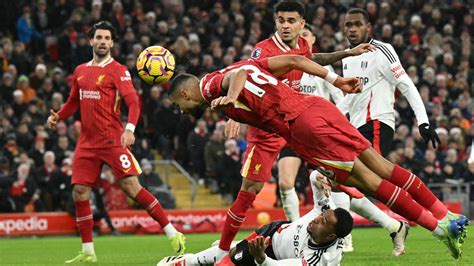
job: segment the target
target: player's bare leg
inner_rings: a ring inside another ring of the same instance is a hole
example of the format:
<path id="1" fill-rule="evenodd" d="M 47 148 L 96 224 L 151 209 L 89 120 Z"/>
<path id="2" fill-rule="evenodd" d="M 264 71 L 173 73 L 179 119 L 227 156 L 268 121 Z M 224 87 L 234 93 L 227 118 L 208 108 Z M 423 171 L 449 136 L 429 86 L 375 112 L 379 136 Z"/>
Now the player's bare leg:
<path id="1" fill-rule="evenodd" d="M 91 188 L 85 185 L 75 184 L 73 188 L 73 198 L 76 211 L 76 223 L 81 237 L 82 245 L 82 250 L 77 256 L 70 260 L 68 260 L 64 263 L 97 262 L 97 258 L 95 252 L 92 238 L 93 222 L 93 216 L 89 200 Z"/>
<path id="2" fill-rule="evenodd" d="M 409 192 L 397 186 L 382 178 L 374 172 L 357 157 L 351 175 L 344 184 L 351 186 L 357 187 L 367 194 L 372 196 L 388 206 L 392 210 L 409 220 L 414 221 L 425 228 L 433 232 L 433 234 L 444 242 L 450 250 L 453 257 L 458 259 L 461 254 L 460 248 L 464 240 L 467 221 L 463 215 L 448 215 L 442 219 L 438 219 L 428 211 L 423 208 L 417 201 L 413 200 Z M 383 166 L 383 160 L 389 163 L 384 165 L 390 166 L 389 162 L 372 150 L 367 153 L 363 152 L 360 157 L 364 159 L 371 158 L 378 161 Z M 390 172 L 386 169 L 380 167 L 379 172 Z"/>
<path id="3" fill-rule="evenodd" d="M 300 217 L 299 210 L 299 199 L 294 187 L 296 177 L 299 169 L 301 165 L 301 159 L 297 157 L 284 157 L 278 160 L 278 177 L 279 187 L 282 204 L 287 220 L 292 221 L 296 220 Z"/>
<path id="4" fill-rule="evenodd" d="M 241 189 L 236 199 L 228 211 L 219 244 L 216 260 L 218 262 L 227 255 L 230 249 L 231 244 L 240 228 L 241 225 L 245 219 L 247 210 L 250 208 L 256 196 L 261 190 L 264 184 L 263 182 L 256 181 L 243 177 Z"/>
<path id="5" fill-rule="evenodd" d="M 185 238 L 183 234 L 177 231 L 167 218 L 166 214 L 164 212 L 162 207 L 157 199 L 153 195 L 140 185 L 137 176 L 130 176 L 125 178 L 120 181 L 120 185 L 123 191 L 131 198 L 138 202 L 141 206 L 145 208 L 150 216 L 156 221 L 160 224 L 171 243 L 173 250 L 180 255 L 184 254 L 185 248 Z"/>

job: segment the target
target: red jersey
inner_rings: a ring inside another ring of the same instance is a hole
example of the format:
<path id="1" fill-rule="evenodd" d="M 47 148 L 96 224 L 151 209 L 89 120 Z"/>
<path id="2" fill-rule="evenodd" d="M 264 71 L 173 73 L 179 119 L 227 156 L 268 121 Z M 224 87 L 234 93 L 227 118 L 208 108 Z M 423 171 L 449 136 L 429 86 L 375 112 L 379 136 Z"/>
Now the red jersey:
<path id="1" fill-rule="evenodd" d="M 210 103 L 215 98 L 226 95 L 221 86 L 222 80 L 225 74 L 230 71 L 237 69 L 244 69 L 247 73 L 247 80 L 243 89 L 238 98 L 234 108 L 227 108 L 223 109 L 225 115 L 239 122 L 245 123 L 269 132 L 273 132 L 285 137 L 289 137 L 289 127 L 287 122 L 296 118 L 310 106 L 316 103 L 318 97 L 299 93 L 293 90 L 286 84 L 278 80 L 268 72 L 268 59 L 258 60 L 249 59 L 244 61 L 237 62 L 222 70 L 213 72 L 203 77 L 200 82 L 200 91 L 205 100 Z"/>
<path id="2" fill-rule="evenodd" d="M 67 101 L 58 113 L 60 119 L 64 119 L 70 116 L 80 107 L 82 126 L 78 146 L 84 148 L 100 148 L 121 146 L 120 137 L 124 130 L 120 115 L 120 108 L 122 100 L 124 98 L 129 108 L 129 123 L 136 125 L 139 115 L 139 109 L 137 96 L 132 83 L 130 74 L 126 67 L 117 62 L 112 57 L 97 66 L 93 66 L 91 61 L 87 63 L 79 65 L 74 71 L 70 95 Z"/>
<path id="3" fill-rule="evenodd" d="M 306 40 L 301 37 L 298 37 L 297 46 L 293 49 L 283 42 L 283 41 L 276 31 L 273 36 L 256 44 L 255 48 L 251 55 L 252 59 L 262 59 L 274 56 L 283 55 L 302 55 L 311 58 L 311 53 L 310 48 Z M 281 81 L 285 83 L 296 91 L 299 91 L 300 81 L 304 72 L 298 70 L 293 70 L 281 77 Z M 247 140 L 254 142 L 263 140 L 267 140 L 272 137 L 272 134 L 266 132 L 255 128 L 249 127 L 247 133 Z"/>

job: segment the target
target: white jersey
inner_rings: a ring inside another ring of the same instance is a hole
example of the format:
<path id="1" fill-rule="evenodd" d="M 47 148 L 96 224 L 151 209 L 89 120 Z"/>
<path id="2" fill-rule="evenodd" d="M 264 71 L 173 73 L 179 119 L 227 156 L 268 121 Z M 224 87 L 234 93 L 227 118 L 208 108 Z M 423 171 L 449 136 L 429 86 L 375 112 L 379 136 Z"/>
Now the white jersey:
<path id="1" fill-rule="evenodd" d="M 359 77 L 362 87 L 362 92 L 357 94 L 348 94 L 338 105 L 339 109 L 350 115 L 350 121 L 357 129 L 372 120 L 378 120 L 395 129 L 394 93 L 396 87 L 405 96 L 416 116 L 419 125 L 429 122 L 423 102 L 414 84 L 406 73 L 400 62 L 399 58 L 390 44 L 377 41 L 372 39 L 369 43 L 375 46 L 376 51 L 364 53 L 358 56 L 348 57 L 342 59 L 343 77 Z"/>
<path id="2" fill-rule="evenodd" d="M 344 240 L 340 238 L 329 244 L 323 246 L 315 243 L 311 238 L 307 230 L 308 224 L 325 210 L 330 208 L 334 209 L 335 207 L 330 198 L 328 198 L 315 187 L 315 174 L 311 174 L 310 178 L 313 190 L 314 203 L 314 207 L 309 213 L 289 224 L 283 224 L 280 228 L 272 237 L 272 243 L 273 251 L 277 260 L 283 260 L 293 265 L 311 265 L 315 266 L 330 265 L 339 265 L 343 255 L 342 250 Z M 280 265 L 267 262 L 262 265 Z M 299 260 L 285 260 L 299 258 Z"/>
<path id="3" fill-rule="evenodd" d="M 328 100 L 332 99 L 335 104 L 337 104 L 345 97 L 342 91 L 330 83 L 320 77 L 304 73 L 301 79 L 300 84 L 300 93 L 314 95 L 322 97 Z M 329 70 L 329 71 L 334 72 L 334 69 L 329 65 L 323 67 Z"/>

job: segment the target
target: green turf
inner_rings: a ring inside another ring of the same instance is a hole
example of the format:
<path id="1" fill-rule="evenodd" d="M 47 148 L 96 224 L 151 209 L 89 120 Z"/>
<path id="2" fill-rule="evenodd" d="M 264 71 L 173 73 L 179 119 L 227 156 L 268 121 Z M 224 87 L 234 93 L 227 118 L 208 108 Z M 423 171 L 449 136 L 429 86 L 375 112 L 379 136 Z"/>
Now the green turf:
<path id="1" fill-rule="evenodd" d="M 443 244 L 437 241 L 426 231 L 418 227 L 411 229 L 407 245 L 407 254 L 399 258 L 391 257 L 391 243 L 385 231 L 379 228 L 361 229 L 354 229 L 353 238 L 355 252 L 346 254 L 342 264 L 347 265 L 474 265 L 474 240 L 467 238 L 463 249 L 464 253 L 462 259 L 455 261 L 451 258 Z M 43 237 L 41 238 L 22 238 L 0 239 L 0 265 L 58 265 L 71 258 L 80 250 L 79 237 Z M 164 256 L 173 255 L 167 239 L 163 236 L 140 236 L 131 235 L 115 237 L 109 236 L 96 237 L 94 241 L 99 263 L 95 265 L 154 265 Z M 195 234 L 187 236 L 187 252 L 195 252 L 207 248 L 214 240 L 218 239 L 219 234 Z M 239 233 L 240 238 L 244 237 L 248 232 Z"/>

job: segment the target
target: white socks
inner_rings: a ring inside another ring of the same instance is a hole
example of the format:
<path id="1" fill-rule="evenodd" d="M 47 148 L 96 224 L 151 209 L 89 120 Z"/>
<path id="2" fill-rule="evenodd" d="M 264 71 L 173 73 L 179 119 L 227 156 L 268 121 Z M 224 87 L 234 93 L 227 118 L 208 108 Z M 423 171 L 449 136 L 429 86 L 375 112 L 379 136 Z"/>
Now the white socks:
<path id="1" fill-rule="evenodd" d="M 350 198 L 346 193 L 342 192 L 331 192 L 331 197 L 333 202 L 336 207 L 337 208 L 341 208 L 346 210 L 349 211 L 350 207 Z"/>
<path id="2" fill-rule="evenodd" d="M 168 238 L 170 238 L 174 237 L 177 233 L 177 231 L 171 223 L 169 223 L 164 227 L 163 228 L 163 229 Z"/>
<path id="3" fill-rule="evenodd" d="M 82 243 L 82 253 L 85 254 L 95 254 L 94 246 L 93 242 L 89 242 L 87 243 Z"/>
<path id="4" fill-rule="evenodd" d="M 376 206 L 368 199 L 366 197 L 359 199 L 353 198 L 350 203 L 351 210 L 368 219 L 379 224 L 384 228 L 390 232 L 390 233 L 397 232 L 400 226 L 400 222 L 392 218 Z"/>
<path id="5" fill-rule="evenodd" d="M 446 235 L 445 231 L 438 226 L 437 226 L 433 232 L 433 234 L 434 234 L 441 237 Z"/>
<path id="6" fill-rule="evenodd" d="M 300 217 L 299 210 L 299 199 L 297 194 L 294 188 L 285 191 L 281 190 L 280 189 L 280 194 L 283 208 L 287 219 L 289 221 L 294 221 Z"/>
<path id="7" fill-rule="evenodd" d="M 221 249 L 217 246 L 213 246 L 196 254 L 188 255 L 186 255 L 186 265 L 194 265 L 209 264 L 213 264 L 218 262 L 228 254 L 228 251 L 225 251 Z"/>

